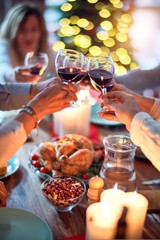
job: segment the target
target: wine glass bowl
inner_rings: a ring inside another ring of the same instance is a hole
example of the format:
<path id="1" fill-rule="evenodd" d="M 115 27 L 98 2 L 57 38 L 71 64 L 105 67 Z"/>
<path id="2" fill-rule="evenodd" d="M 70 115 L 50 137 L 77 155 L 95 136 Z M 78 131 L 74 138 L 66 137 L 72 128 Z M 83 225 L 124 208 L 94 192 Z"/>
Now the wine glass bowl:
<path id="1" fill-rule="evenodd" d="M 55 62 L 56 70 L 58 74 L 62 81 L 63 82 L 67 84 L 72 83 L 73 83 L 76 85 L 83 79 L 86 72 L 84 71 L 86 70 L 84 67 L 86 62 L 85 61 L 85 56 L 81 53 L 77 51 L 70 49 L 60 49 L 56 56 Z M 71 102 L 71 107 L 76 107 L 79 105 L 74 102 Z"/>
<path id="2" fill-rule="evenodd" d="M 41 76 L 42 76 L 48 65 L 49 59 L 48 60 L 48 55 L 46 53 L 38 52 L 28 52 L 25 57 L 25 58 L 24 62 L 25 66 L 30 68 L 30 73 L 33 74 L 37 74 Z"/>
<path id="3" fill-rule="evenodd" d="M 114 74 L 115 69 L 114 67 L 114 63 L 111 57 L 109 56 L 105 56 L 107 57 L 92 57 L 88 58 L 88 66 L 87 64 L 88 73 L 91 83 L 94 88 L 99 91 L 103 94 L 107 93 L 107 88 L 109 89 L 113 86 L 112 81 Z M 106 109 L 105 107 L 101 110 L 106 111 Z"/>
<path id="4" fill-rule="evenodd" d="M 114 73 L 114 64 L 112 58 L 109 56 L 105 57 L 97 57 L 89 58 L 88 61 L 88 74 L 92 83 L 93 87 L 102 92 L 102 94 L 105 94 L 107 91 L 107 86 L 109 86 L 111 85 L 110 81 L 111 83 Z"/>

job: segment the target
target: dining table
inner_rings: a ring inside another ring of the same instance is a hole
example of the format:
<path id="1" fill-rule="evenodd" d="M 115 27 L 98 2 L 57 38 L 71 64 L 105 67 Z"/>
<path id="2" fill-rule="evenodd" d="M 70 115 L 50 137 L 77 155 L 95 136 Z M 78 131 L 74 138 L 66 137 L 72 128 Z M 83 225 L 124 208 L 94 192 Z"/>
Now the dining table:
<path id="1" fill-rule="evenodd" d="M 81 202 L 69 212 L 57 212 L 51 204 L 50 204 L 42 193 L 41 185 L 44 180 L 37 175 L 29 166 L 29 156 L 33 148 L 41 142 L 53 141 L 56 136 L 54 133 L 54 115 L 48 115 L 39 123 L 38 135 L 37 133 L 37 129 L 34 129 L 26 141 L 15 154 L 18 158 L 20 162 L 19 169 L 8 177 L 2 179 L 8 191 L 9 195 L 7 201 L 7 208 L 14 208 L 23 209 L 37 215 L 44 221 L 47 223 L 51 230 L 53 235 L 53 239 L 57 240 L 72 239 L 85 239 L 86 223 L 86 210 L 88 206 L 88 198 L 86 193 Z M 160 209 L 158 206 L 158 202 L 160 202 L 160 184 L 158 185 L 145 185 L 141 183 L 143 181 L 160 178 L 160 173 L 145 156 L 136 154 L 135 157 L 136 184 L 138 191 L 147 196 L 151 197 L 151 207 L 148 209 L 143 230 L 142 239 L 160 239 Z M 103 138 L 108 135 L 112 134 L 128 134 L 128 132 L 123 124 L 98 124 L 91 122 L 90 124 L 89 137 L 93 141 L 103 143 Z M 154 203 L 154 195 L 156 196 Z M 158 195 L 159 199 L 157 200 Z"/>

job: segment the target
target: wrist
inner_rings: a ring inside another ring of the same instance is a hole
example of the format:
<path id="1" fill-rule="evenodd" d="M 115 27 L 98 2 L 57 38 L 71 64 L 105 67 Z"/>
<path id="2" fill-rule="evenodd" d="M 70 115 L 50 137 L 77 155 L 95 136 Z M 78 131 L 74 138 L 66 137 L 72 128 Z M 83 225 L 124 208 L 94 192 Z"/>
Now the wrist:
<path id="1" fill-rule="evenodd" d="M 34 128 L 37 128 L 39 123 L 39 121 L 38 117 L 36 113 L 32 107 L 26 105 L 26 106 L 23 107 L 20 111 L 20 113 L 24 112 L 25 113 L 32 117 L 34 120 L 35 124 Z"/>

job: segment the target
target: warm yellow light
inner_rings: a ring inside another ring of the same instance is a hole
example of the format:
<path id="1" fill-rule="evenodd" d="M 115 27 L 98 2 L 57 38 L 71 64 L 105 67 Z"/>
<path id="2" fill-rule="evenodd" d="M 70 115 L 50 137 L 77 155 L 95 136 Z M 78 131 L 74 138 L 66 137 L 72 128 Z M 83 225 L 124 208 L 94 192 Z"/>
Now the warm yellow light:
<path id="1" fill-rule="evenodd" d="M 70 18 L 70 22 L 73 24 L 77 24 L 77 22 L 79 19 L 79 17 L 77 16 L 73 16 L 71 17 Z"/>
<path id="2" fill-rule="evenodd" d="M 117 4 L 121 1 L 119 0 L 111 0 L 109 1 L 113 4 Z"/>
<path id="3" fill-rule="evenodd" d="M 119 57 L 123 54 L 127 54 L 127 50 L 123 48 L 117 48 L 116 51 L 117 56 Z"/>
<path id="4" fill-rule="evenodd" d="M 113 4 L 114 7 L 120 9 L 123 7 L 123 3 L 121 2 L 117 3 L 119 4 Z"/>
<path id="5" fill-rule="evenodd" d="M 132 20 L 131 15 L 127 14 L 123 14 L 121 17 L 122 21 L 128 24 L 132 22 Z"/>
<path id="6" fill-rule="evenodd" d="M 116 35 L 116 30 L 113 28 L 109 30 L 108 33 L 109 36 L 112 37 Z"/>
<path id="7" fill-rule="evenodd" d="M 110 49 L 108 47 L 104 46 L 102 46 L 101 49 L 101 56 L 106 56 L 110 55 Z"/>
<path id="8" fill-rule="evenodd" d="M 77 25 L 82 28 L 83 28 L 87 27 L 89 23 L 87 19 L 83 18 L 82 18 L 77 21 Z"/>
<path id="9" fill-rule="evenodd" d="M 123 66 L 115 66 L 115 73 L 118 77 L 118 75 L 122 75 L 127 73 L 127 69 Z"/>
<path id="10" fill-rule="evenodd" d="M 111 14 L 110 14 L 109 10 L 105 9 L 102 9 L 99 13 L 100 17 L 104 18 L 108 18 Z"/>
<path id="11" fill-rule="evenodd" d="M 115 43 L 114 39 L 109 37 L 109 38 L 104 41 L 103 42 L 105 46 L 109 47 L 113 47 L 115 44 Z"/>
<path id="12" fill-rule="evenodd" d="M 72 9 L 72 5 L 69 3 L 64 3 L 63 5 L 62 3 L 61 10 L 65 12 L 72 10 L 70 9 Z"/>
<path id="13" fill-rule="evenodd" d="M 98 39 L 103 41 L 107 39 L 108 37 L 108 33 L 105 31 L 99 31 L 96 35 Z"/>
<path id="14" fill-rule="evenodd" d="M 123 33 L 117 33 L 116 35 L 116 39 L 120 42 L 126 42 L 128 39 L 127 35 Z"/>
<path id="15" fill-rule="evenodd" d="M 90 21 L 87 27 L 85 27 L 85 30 L 92 30 L 94 28 L 94 24 L 91 22 Z"/>
<path id="16" fill-rule="evenodd" d="M 112 29 L 113 26 L 111 22 L 109 21 L 104 21 L 100 23 L 100 25 L 104 30 L 108 30 Z"/>
<path id="17" fill-rule="evenodd" d="M 67 27 L 62 27 L 60 30 L 61 33 L 65 36 L 70 36 L 74 35 L 74 28 L 71 26 L 65 26 Z"/>
<path id="18" fill-rule="evenodd" d="M 59 21 L 59 25 L 62 27 L 66 26 L 70 24 L 70 20 L 67 18 L 63 18 Z"/>
<path id="19" fill-rule="evenodd" d="M 78 46 L 82 48 L 86 48 L 90 47 L 91 43 L 91 38 L 87 35 L 78 35 L 74 37 L 74 43 L 77 47 Z"/>
<path id="20" fill-rule="evenodd" d="M 77 0 L 68 0 L 68 2 L 75 2 Z"/>
<path id="21" fill-rule="evenodd" d="M 52 49 L 56 52 L 57 52 L 61 49 L 64 49 L 65 47 L 65 43 L 61 41 L 57 41 L 53 44 Z"/>
<path id="22" fill-rule="evenodd" d="M 115 51 L 112 51 L 110 54 L 110 55 L 112 58 L 114 62 L 118 62 L 119 61 L 119 57 L 117 55 Z"/>
<path id="23" fill-rule="evenodd" d="M 77 26 L 72 26 L 72 27 L 74 31 L 74 35 L 78 35 L 80 33 L 81 29 Z"/>
<path id="24" fill-rule="evenodd" d="M 138 64 L 134 62 L 131 62 L 130 67 L 131 70 L 134 70 L 139 68 Z"/>
<path id="25" fill-rule="evenodd" d="M 129 65 L 131 63 L 131 59 L 129 55 L 125 54 L 121 54 L 123 55 L 119 56 L 119 59 L 121 63 L 125 65 Z"/>
<path id="26" fill-rule="evenodd" d="M 100 47 L 96 46 L 93 46 L 89 48 L 89 53 L 93 56 L 97 56 L 101 55 L 101 51 Z"/>
<path id="27" fill-rule="evenodd" d="M 102 2 L 98 2 L 95 4 L 95 8 L 98 10 L 101 10 L 104 6 L 105 8 L 105 4 Z"/>
<path id="28" fill-rule="evenodd" d="M 86 0 L 90 3 L 93 4 L 98 2 L 98 0 Z"/>

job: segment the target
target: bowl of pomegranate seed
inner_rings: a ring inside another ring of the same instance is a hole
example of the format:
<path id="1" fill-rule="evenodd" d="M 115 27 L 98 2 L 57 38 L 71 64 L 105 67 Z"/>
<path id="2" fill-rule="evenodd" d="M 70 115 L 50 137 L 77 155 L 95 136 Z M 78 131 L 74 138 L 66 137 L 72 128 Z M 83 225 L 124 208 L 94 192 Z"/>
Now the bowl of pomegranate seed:
<path id="1" fill-rule="evenodd" d="M 79 204 L 83 197 L 86 191 L 86 186 L 84 182 L 80 179 L 76 177 L 72 176 L 67 177 L 63 176 L 64 177 L 49 178 L 44 181 L 41 186 L 41 190 L 44 195 L 54 208 L 58 211 L 64 212 L 72 210 L 73 208 Z"/>

